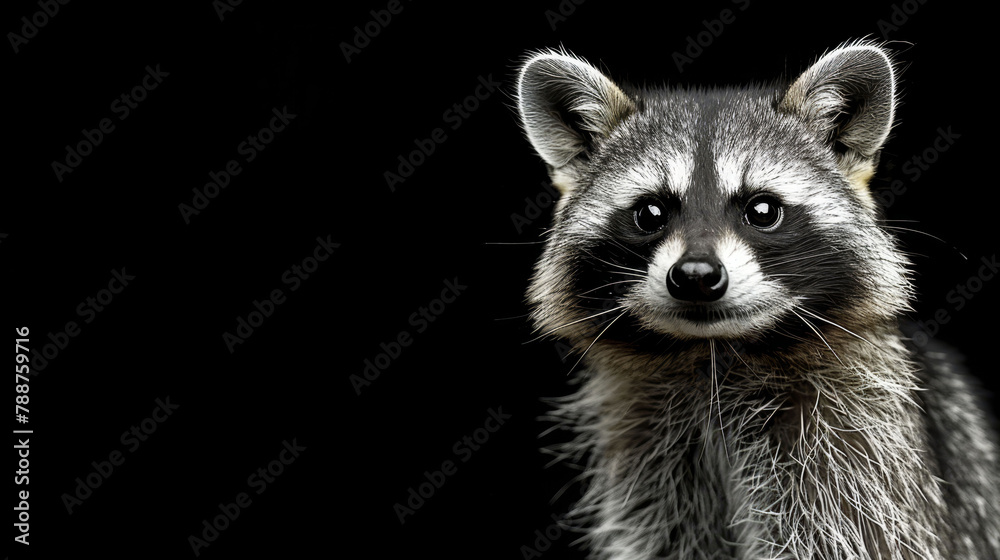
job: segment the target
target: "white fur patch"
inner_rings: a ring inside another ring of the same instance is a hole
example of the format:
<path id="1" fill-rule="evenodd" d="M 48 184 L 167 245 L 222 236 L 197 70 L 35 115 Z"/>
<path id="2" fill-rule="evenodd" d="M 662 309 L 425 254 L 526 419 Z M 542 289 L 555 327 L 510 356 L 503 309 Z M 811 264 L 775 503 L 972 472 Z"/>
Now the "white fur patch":
<path id="1" fill-rule="evenodd" d="M 743 175 L 746 164 L 745 159 L 719 147 L 715 147 L 715 169 L 718 180 L 719 187 L 725 197 L 730 197 L 737 193 L 743 183 Z"/>
<path id="2" fill-rule="evenodd" d="M 629 166 L 623 174 L 616 174 L 605 179 L 614 183 L 612 192 L 614 206 L 620 209 L 629 208 L 642 197 L 666 191 L 680 198 L 689 187 L 694 165 L 693 155 L 687 153 L 674 152 L 658 155 L 655 161 L 645 158 L 639 163 Z"/>

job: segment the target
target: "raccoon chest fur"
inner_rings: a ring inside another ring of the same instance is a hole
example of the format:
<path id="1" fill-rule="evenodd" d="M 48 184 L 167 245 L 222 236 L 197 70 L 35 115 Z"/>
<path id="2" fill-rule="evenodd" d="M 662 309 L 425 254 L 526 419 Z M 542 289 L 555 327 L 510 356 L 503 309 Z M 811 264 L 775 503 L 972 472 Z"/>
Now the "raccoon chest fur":
<path id="1" fill-rule="evenodd" d="M 928 473 L 915 467 L 927 461 L 921 450 L 927 446 L 917 405 L 901 389 L 914 383 L 913 377 L 847 367 L 833 375 L 829 367 L 785 364 L 779 371 L 773 363 L 729 363 L 717 356 L 715 369 L 708 359 L 677 365 L 677 370 L 660 366 L 656 375 L 637 379 L 597 367 L 584 372 L 581 390 L 558 408 L 558 416 L 579 435 L 559 450 L 567 456 L 588 455 L 590 477 L 578 516 L 591 525 L 589 536 L 598 550 L 617 550 L 607 558 L 937 558 L 940 554 L 934 531 L 944 503 Z M 868 376 L 868 383 L 858 384 L 856 378 Z M 844 519 L 854 520 L 855 527 L 844 526 Z"/>

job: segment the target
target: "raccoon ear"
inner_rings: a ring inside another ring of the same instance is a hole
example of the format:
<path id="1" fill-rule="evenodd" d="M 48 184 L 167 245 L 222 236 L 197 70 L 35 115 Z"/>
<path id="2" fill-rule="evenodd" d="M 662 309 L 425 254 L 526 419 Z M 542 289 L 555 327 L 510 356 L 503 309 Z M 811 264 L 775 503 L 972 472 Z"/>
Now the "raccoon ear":
<path id="1" fill-rule="evenodd" d="M 567 52 L 548 51 L 531 56 L 522 66 L 519 72 L 517 87 L 517 101 L 522 124 L 533 147 L 549 166 L 554 185 L 564 194 L 575 187 L 582 170 L 581 165 L 589 155 L 598 140 L 607 137 L 616 126 L 636 109 L 635 104 L 617 85 L 588 63 Z"/>
<path id="2" fill-rule="evenodd" d="M 779 105 L 780 109 L 797 115 L 822 136 L 837 155 L 841 169 L 853 187 L 867 192 L 867 185 L 877 165 L 879 152 L 886 140 L 893 124 L 896 96 L 896 76 L 892 60 L 885 50 L 871 42 L 856 42 L 846 44 L 823 56 L 795 80 L 785 93 Z"/>

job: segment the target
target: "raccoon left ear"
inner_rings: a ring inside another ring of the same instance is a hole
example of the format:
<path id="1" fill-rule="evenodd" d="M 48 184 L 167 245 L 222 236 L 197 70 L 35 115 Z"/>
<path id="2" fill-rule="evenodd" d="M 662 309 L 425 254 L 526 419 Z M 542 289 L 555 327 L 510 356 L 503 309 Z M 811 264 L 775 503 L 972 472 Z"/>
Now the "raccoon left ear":
<path id="1" fill-rule="evenodd" d="M 609 135 L 625 118 L 636 110 L 635 103 L 611 80 L 591 65 L 568 52 L 546 51 L 529 58 L 523 65 L 518 75 L 517 94 L 518 108 L 523 126 L 532 145 L 548 166 L 554 185 L 564 194 L 573 189 L 578 181 L 587 157 L 598 142 Z"/>
<path id="2" fill-rule="evenodd" d="M 869 196 L 867 185 L 878 163 L 878 155 L 890 132 L 894 120 L 896 79 L 892 60 L 884 49 L 870 42 L 856 42 L 846 44 L 823 56 L 794 81 L 779 104 L 779 109 L 799 116 L 824 139 L 837 155 L 841 169 L 851 184 Z"/>

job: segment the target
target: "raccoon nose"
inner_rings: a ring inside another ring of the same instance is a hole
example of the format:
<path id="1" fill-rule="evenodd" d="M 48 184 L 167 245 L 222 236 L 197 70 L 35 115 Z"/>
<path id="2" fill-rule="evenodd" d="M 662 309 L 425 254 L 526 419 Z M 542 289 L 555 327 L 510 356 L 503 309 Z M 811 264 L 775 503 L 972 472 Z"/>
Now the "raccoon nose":
<path id="1" fill-rule="evenodd" d="M 670 268 L 667 275 L 667 285 L 669 293 L 674 297 L 680 300 L 696 302 L 709 302 L 717 300 L 723 296 L 728 286 L 728 276 L 724 265 L 714 257 L 702 255 L 694 256 L 685 255 Z"/>

